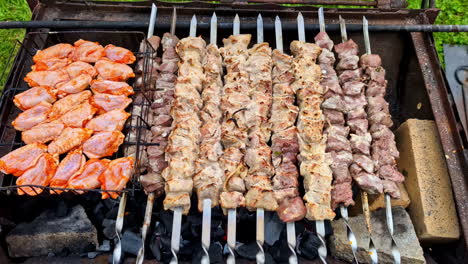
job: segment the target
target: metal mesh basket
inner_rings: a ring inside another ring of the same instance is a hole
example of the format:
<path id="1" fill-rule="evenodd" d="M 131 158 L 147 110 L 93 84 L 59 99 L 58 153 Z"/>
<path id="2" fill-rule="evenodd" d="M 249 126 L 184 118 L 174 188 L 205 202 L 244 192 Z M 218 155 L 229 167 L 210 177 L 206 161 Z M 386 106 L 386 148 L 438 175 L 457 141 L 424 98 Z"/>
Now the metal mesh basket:
<path id="1" fill-rule="evenodd" d="M 116 193 L 120 194 L 126 192 L 133 194 L 135 190 L 139 188 L 138 178 L 140 173 L 141 157 L 146 144 L 142 138 L 149 127 L 146 121 L 150 113 L 151 102 L 143 92 L 153 77 L 153 60 L 156 56 L 156 52 L 145 38 L 144 34 L 140 32 L 118 31 L 66 31 L 62 32 L 32 32 L 27 34 L 14 61 L 13 67 L 7 80 L 0 102 L 0 157 L 25 144 L 21 139 L 21 133 L 13 128 L 11 123 L 21 111 L 13 103 L 14 96 L 30 88 L 22 78 L 30 71 L 33 64 L 32 58 L 37 51 L 59 43 L 73 43 L 80 39 L 98 42 L 103 46 L 110 44 L 123 47 L 132 51 L 139 60 L 143 60 L 141 76 L 143 82 L 139 85 L 134 85 L 134 80 L 130 80 L 129 84 L 133 86 L 135 92 L 133 96 L 134 102 L 125 110 L 131 114 L 122 132 L 126 136 L 124 142 L 116 153 L 109 158 L 113 159 L 126 156 L 130 151 L 135 159 L 135 164 L 133 176 L 124 190 L 79 189 L 59 188 L 34 185 L 16 185 L 17 177 L 0 173 L 0 193 L 17 194 L 17 189 L 29 187 L 35 192 L 42 195 L 55 194 L 66 191 L 78 194 L 86 192 Z M 136 63 L 131 66 L 135 70 Z M 138 96 L 139 100 L 135 101 Z"/>

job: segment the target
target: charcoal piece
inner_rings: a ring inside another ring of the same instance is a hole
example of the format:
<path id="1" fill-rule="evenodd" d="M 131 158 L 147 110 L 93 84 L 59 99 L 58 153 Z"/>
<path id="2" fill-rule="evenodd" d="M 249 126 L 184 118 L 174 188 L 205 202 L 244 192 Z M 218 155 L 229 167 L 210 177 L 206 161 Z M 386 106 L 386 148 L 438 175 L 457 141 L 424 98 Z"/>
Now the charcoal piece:
<path id="1" fill-rule="evenodd" d="M 110 240 L 109 242 L 109 240 L 103 240 L 103 241 L 102 245 L 99 246 L 97 250 L 101 252 L 107 252 L 111 250 Z"/>
<path id="2" fill-rule="evenodd" d="M 291 252 L 288 246 L 288 244 L 285 236 L 283 236 L 282 239 L 277 240 L 273 245 L 274 246 L 270 247 L 268 251 L 274 259 L 276 261 L 280 263 L 287 263 L 290 255 L 291 255 Z"/>
<path id="3" fill-rule="evenodd" d="M 272 212 L 265 212 L 265 230 L 268 232 L 265 232 L 265 243 L 269 245 L 273 245 L 279 238 L 282 231 L 285 227 L 285 224 L 281 221 L 276 213 Z"/>
<path id="4" fill-rule="evenodd" d="M 111 239 L 115 238 L 116 236 L 115 228 L 116 222 L 115 220 L 108 219 L 104 219 L 102 223 L 103 229 L 103 233 L 106 238 Z"/>
<path id="5" fill-rule="evenodd" d="M 64 253 L 64 254 L 73 253 L 78 254 L 96 250 L 98 242 L 96 229 L 88 218 L 84 209 L 80 204 L 70 209 L 70 211 L 65 217 L 57 217 L 54 210 L 45 210 L 42 214 L 31 222 L 23 223 L 18 224 L 6 237 L 6 241 L 8 245 L 9 253 L 10 257 L 20 257 L 43 256 L 49 253 L 59 254 Z"/>
<path id="6" fill-rule="evenodd" d="M 298 236 L 298 246 L 297 253 L 302 256 L 310 260 L 312 260 L 318 257 L 318 249 L 321 244 L 321 242 L 319 238 L 313 233 L 307 230 L 306 230 Z"/>
<path id="7" fill-rule="evenodd" d="M 136 256 L 138 253 L 138 251 L 142 244 L 141 235 L 133 232 L 129 230 L 125 230 L 123 234 L 121 242 L 122 244 L 122 251 Z"/>
<path id="8" fill-rule="evenodd" d="M 88 251 L 87 256 L 89 259 L 93 259 L 97 257 L 97 256 L 101 254 L 101 252 L 89 252 Z"/>
<path id="9" fill-rule="evenodd" d="M 210 259 L 210 263 L 213 264 L 219 264 L 224 263 L 223 258 L 223 246 L 218 242 L 214 243 L 211 243 L 208 252 Z M 205 255 L 200 243 L 200 246 L 196 248 L 196 252 L 193 257 L 192 260 L 192 264 L 196 264 L 200 263 L 203 256 Z"/>
<path id="10" fill-rule="evenodd" d="M 65 202 L 66 201 L 60 200 L 62 201 L 59 201 L 55 210 L 55 215 L 58 217 L 65 217 L 68 213 L 68 207 Z"/>
<path id="11" fill-rule="evenodd" d="M 244 244 L 236 248 L 235 250 L 238 255 L 246 259 L 251 260 L 256 260 L 256 255 L 259 250 L 258 246 L 255 241 L 253 241 L 246 244 Z"/>
<path id="12" fill-rule="evenodd" d="M 98 203 L 97 203 L 92 212 L 92 220 L 96 223 L 102 223 L 105 218 L 105 215 L 107 211 L 107 208 L 103 205 L 104 204 L 100 202 Z"/>

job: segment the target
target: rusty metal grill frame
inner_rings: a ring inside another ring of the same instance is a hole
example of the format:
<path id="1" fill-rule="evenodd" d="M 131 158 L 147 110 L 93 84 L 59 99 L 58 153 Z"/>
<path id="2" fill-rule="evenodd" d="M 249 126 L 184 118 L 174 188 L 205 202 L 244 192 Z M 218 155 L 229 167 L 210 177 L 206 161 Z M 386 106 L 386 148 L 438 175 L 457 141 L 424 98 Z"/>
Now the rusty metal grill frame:
<path id="1" fill-rule="evenodd" d="M 0 106 L 0 147 L 5 154 L 25 144 L 21 140 L 21 133 L 13 128 L 10 123 L 21 111 L 13 103 L 13 99 L 16 94 L 26 91 L 29 87 L 23 79 L 32 64 L 32 57 L 37 51 L 58 43 L 72 43 L 81 38 L 92 41 L 97 41 L 104 45 L 113 44 L 128 48 L 134 53 L 139 60 L 143 59 L 142 87 L 146 87 L 152 77 L 152 60 L 156 57 L 156 52 L 145 38 L 143 32 L 131 31 L 64 31 L 62 32 L 31 32 L 27 34 L 23 42 L 19 43 L 21 47 L 14 61 L 13 66 L 1 97 Z M 125 156 L 126 150 L 133 145 L 136 149 L 134 173 L 126 188 L 122 190 L 80 189 L 49 187 L 37 185 L 15 185 L 17 177 L 0 173 L 0 193 L 16 194 L 18 189 L 29 187 L 38 195 L 38 190 L 42 190 L 41 195 L 48 193 L 53 194 L 58 194 L 63 191 L 71 192 L 77 194 L 86 192 L 113 193 L 121 194 L 125 192 L 132 194 L 140 188 L 138 178 L 140 171 L 140 157 L 145 146 L 153 143 L 146 143 L 142 141 L 143 129 L 150 129 L 146 121 L 150 112 L 151 101 L 130 79 L 129 84 L 133 86 L 135 92 L 134 99 L 139 94 L 143 95 L 140 103 L 133 103 L 125 110 L 132 114 L 126 122 L 123 132 L 126 136 L 124 142 L 110 159 L 114 159 Z M 134 130 L 136 134 L 136 141 L 130 141 L 127 136 L 129 130 Z M 141 115 L 135 115 L 132 111 L 135 105 L 141 106 Z M 145 52 L 139 52 L 142 41 L 145 46 Z M 136 63 L 129 66 L 135 69 Z"/>

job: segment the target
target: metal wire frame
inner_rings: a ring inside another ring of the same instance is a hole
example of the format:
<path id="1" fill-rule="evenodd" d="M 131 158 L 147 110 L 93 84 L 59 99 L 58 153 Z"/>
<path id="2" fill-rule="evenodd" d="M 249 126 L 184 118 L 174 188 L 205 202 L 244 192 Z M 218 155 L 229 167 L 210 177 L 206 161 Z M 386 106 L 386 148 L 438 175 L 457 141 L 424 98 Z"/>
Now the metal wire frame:
<path id="1" fill-rule="evenodd" d="M 153 78 L 153 61 L 156 56 L 156 52 L 145 38 L 143 32 L 115 31 L 66 31 L 62 32 L 32 32 L 27 34 L 23 42 L 17 42 L 21 47 L 14 61 L 13 66 L 1 97 L 0 106 L 0 155 L 3 155 L 25 144 L 21 141 L 21 133 L 13 128 L 10 123 L 21 111 L 13 103 L 14 96 L 30 88 L 23 79 L 33 64 L 32 57 L 37 51 L 58 43 L 72 43 L 80 38 L 101 43 L 103 45 L 111 44 L 124 47 L 132 51 L 139 59 L 143 59 L 142 85 L 136 86 L 133 80 L 129 81 L 135 91 L 134 100 L 139 94 L 143 95 L 138 102 L 134 102 L 125 110 L 131 114 L 122 132 L 127 136 L 119 149 L 111 158 L 118 158 L 130 153 L 130 148 L 134 148 L 135 165 L 133 176 L 125 189 L 121 190 L 81 189 L 60 188 L 34 185 L 16 185 L 17 177 L 0 173 L 0 193 L 17 194 L 18 190 L 30 189 L 37 195 L 58 194 L 65 191 L 80 194 L 85 192 L 114 193 L 122 194 L 124 191 L 133 195 L 136 190 L 140 188 L 138 181 L 142 154 L 147 145 L 156 145 L 152 143 L 147 143 L 142 140 L 143 131 L 151 129 L 147 122 L 149 117 L 151 101 L 142 91 L 141 87 L 145 88 Z M 134 111 L 136 106 L 140 107 L 140 111 Z M 145 52 L 140 52 L 140 43 L 142 48 Z M 135 70 L 136 64 L 130 66 Z M 14 55 L 10 54 L 10 61 Z"/>

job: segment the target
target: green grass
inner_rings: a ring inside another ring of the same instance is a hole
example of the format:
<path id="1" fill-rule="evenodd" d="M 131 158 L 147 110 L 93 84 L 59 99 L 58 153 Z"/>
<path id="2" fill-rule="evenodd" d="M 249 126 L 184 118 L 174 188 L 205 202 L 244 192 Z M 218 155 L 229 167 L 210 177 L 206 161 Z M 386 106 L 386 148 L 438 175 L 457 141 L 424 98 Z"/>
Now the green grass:
<path id="1" fill-rule="evenodd" d="M 22 21 L 31 19 L 31 12 L 25 0 L 0 0 L 0 21 Z M 4 71 L 3 70 L 8 62 L 8 58 L 10 57 L 11 53 L 16 53 L 16 50 L 12 50 L 14 49 L 16 40 L 22 41 L 23 37 L 24 39 L 25 30 L 21 29 L 0 29 L 0 71 Z M 7 71 L 0 79 L 0 90 L 3 89 L 8 73 Z"/>
<path id="2" fill-rule="evenodd" d="M 436 24 L 459 24 L 468 25 L 468 7 L 467 0 L 436 0 L 437 6 L 441 11 L 437 19 Z M 0 0 L 0 21 L 21 21 L 30 20 L 31 13 L 27 4 L 26 0 Z M 13 50 L 16 40 L 22 41 L 24 36 L 25 30 L 19 29 L 6 30 L 0 29 L 0 71 L 3 70 L 11 53 L 17 52 Z M 468 33 L 435 33 L 434 36 L 438 53 L 443 64 L 443 43 L 452 44 L 461 44 L 468 45 Z M 408 0 L 409 4 L 408 8 L 416 9 L 420 8 L 421 0 Z M 8 74 L 5 74 L 0 80 L 0 91 L 3 87 Z M 138 0 L 122 0 L 125 1 L 140 1 Z M 175 0 L 166 0 L 169 2 Z"/>

